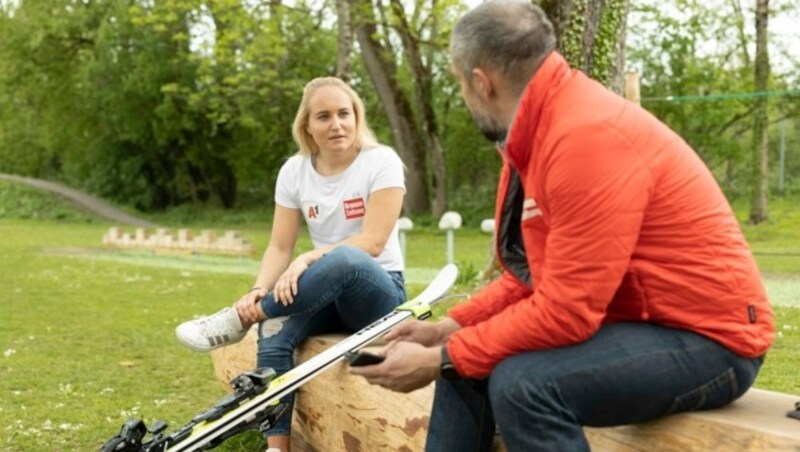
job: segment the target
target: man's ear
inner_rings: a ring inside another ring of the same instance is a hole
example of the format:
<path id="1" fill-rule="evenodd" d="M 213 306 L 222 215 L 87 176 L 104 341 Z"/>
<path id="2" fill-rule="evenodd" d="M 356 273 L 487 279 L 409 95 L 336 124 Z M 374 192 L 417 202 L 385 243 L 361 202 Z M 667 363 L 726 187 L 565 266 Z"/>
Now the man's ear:
<path id="1" fill-rule="evenodd" d="M 489 100 L 495 93 L 494 81 L 488 72 L 481 68 L 474 68 L 471 73 L 475 90 L 483 100 Z"/>

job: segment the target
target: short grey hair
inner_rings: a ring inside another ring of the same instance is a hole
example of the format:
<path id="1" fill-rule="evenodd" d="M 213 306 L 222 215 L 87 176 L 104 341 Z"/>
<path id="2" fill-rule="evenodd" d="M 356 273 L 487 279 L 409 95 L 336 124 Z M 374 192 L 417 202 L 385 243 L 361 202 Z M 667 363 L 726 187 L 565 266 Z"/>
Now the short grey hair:
<path id="1" fill-rule="evenodd" d="M 509 79 L 520 92 L 541 63 L 556 48 L 556 38 L 551 23 L 541 8 L 526 0 L 489 0 L 466 13 L 456 24 L 451 34 L 450 51 L 452 63 L 469 82 L 473 68 L 480 67 L 498 71 Z"/>

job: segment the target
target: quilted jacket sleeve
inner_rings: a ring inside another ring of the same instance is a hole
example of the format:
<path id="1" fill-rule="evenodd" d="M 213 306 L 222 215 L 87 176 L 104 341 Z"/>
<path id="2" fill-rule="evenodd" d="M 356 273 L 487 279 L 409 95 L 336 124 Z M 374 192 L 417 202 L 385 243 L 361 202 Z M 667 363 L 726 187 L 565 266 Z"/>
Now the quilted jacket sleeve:
<path id="1" fill-rule="evenodd" d="M 463 327 L 470 326 L 486 320 L 504 309 L 509 305 L 524 297 L 528 296 L 532 293 L 531 289 L 519 281 L 507 272 L 503 272 L 501 277 L 490 283 L 464 303 L 457 305 L 450 309 L 447 315 L 455 320 Z"/>

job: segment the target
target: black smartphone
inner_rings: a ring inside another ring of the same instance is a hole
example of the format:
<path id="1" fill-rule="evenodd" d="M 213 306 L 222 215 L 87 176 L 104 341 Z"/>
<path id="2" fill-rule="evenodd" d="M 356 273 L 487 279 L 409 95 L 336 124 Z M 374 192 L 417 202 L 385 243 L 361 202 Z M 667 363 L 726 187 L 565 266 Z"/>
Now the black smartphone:
<path id="1" fill-rule="evenodd" d="M 355 352 L 357 351 L 351 351 L 344 354 L 344 358 L 348 361 L 349 365 L 354 367 L 371 365 L 378 364 L 384 361 L 385 357 L 377 355 L 363 351 Z"/>

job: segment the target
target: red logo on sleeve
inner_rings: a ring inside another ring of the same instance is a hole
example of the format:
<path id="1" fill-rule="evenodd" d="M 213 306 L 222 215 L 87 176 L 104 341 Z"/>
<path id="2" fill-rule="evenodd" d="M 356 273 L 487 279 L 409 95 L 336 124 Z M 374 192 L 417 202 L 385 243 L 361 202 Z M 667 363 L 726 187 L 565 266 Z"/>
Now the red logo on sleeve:
<path id="1" fill-rule="evenodd" d="M 347 220 L 364 217 L 366 211 L 364 199 L 362 198 L 353 198 L 355 199 L 345 200 L 343 203 L 345 216 Z"/>

